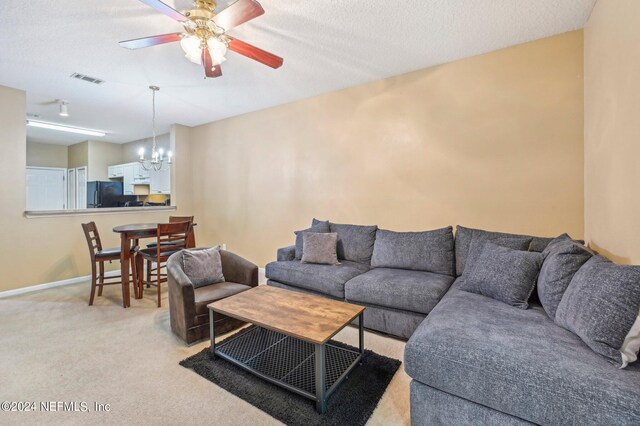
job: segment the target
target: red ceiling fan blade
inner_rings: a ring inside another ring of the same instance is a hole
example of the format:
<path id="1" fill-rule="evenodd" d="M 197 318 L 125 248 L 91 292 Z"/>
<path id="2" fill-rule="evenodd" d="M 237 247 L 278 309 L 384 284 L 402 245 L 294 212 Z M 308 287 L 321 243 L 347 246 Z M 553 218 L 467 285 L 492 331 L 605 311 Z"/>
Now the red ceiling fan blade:
<path id="1" fill-rule="evenodd" d="M 257 17 L 265 13 L 264 9 L 262 7 L 256 0 L 239 0 L 221 11 L 214 18 L 215 23 L 226 31 Z"/>
<path id="2" fill-rule="evenodd" d="M 280 68 L 283 64 L 284 59 L 242 41 L 229 37 L 230 41 L 228 49 L 255 60 L 275 69 Z"/>
<path id="3" fill-rule="evenodd" d="M 139 0 L 149 6 L 164 14 L 169 17 L 177 21 L 183 22 L 189 19 L 184 15 L 172 8 L 159 0 Z"/>
<path id="4" fill-rule="evenodd" d="M 148 37 L 118 42 L 120 46 L 129 49 L 138 49 L 167 43 L 176 42 L 181 40 L 181 33 L 171 33 L 169 34 L 159 35 Z"/>
<path id="5" fill-rule="evenodd" d="M 208 49 L 203 47 L 202 52 L 202 60 L 203 66 L 205 70 L 205 76 L 209 78 L 214 78 L 222 76 L 222 72 L 220 64 L 213 67 L 211 56 Z"/>

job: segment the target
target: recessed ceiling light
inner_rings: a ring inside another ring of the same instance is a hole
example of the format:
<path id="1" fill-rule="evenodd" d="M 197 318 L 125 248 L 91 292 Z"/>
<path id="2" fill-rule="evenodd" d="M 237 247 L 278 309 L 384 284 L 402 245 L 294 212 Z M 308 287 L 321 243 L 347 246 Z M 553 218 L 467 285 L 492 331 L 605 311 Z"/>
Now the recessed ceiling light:
<path id="1" fill-rule="evenodd" d="M 32 120 L 27 120 L 27 126 L 47 129 L 67 132 L 72 133 L 103 137 L 107 134 L 101 131 L 74 127 L 52 123 L 45 122 Z"/>

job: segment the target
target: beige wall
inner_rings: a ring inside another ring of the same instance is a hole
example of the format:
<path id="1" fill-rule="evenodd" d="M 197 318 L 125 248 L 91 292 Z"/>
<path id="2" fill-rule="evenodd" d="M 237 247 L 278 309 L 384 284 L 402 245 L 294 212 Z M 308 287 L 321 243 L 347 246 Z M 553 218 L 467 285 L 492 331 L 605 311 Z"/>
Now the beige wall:
<path id="1" fill-rule="evenodd" d="M 88 181 L 104 181 L 108 180 L 108 166 L 116 164 L 122 164 L 122 148 L 120 144 L 110 143 L 98 141 L 88 141 Z"/>
<path id="2" fill-rule="evenodd" d="M 118 236 L 110 230 L 115 226 L 126 223 L 157 222 L 166 220 L 171 212 L 101 214 L 61 217 L 29 219 L 24 217 L 25 195 L 26 133 L 25 123 L 26 111 L 26 97 L 23 91 L 0 86 L 0 144 L 3 148 L 3 154 L 0 158 L 0 193 L 4 196 L 0 206 L 0 221 L 3 231 L 3 242 L 0 246 L 0 268 L 2 275 L 0 282 L 0 291 L 87 275 L 90 270 L 89 255 L 80 224 L 92 220 L 97 223 L 105 246 L 115 246 L 119 244 Z M 176 177 L 177 186 L 172 186 L 172 192 L 177 195 L 173 198 L 179 201 L 177 214 L 192 215 L 189 186 L 191 177 L 188 165 L 177 155 L 173 173 Z M 189 159 L 188 130 L 176 125 L 172 141 L 176 154 L 183 153 L 185 159 Z"/>
<path id="3" fill-rule="evenodd" d="M 67 168 L 68 160 L 68 147 L 64 145 L 61 145 L 28 141 L 26 145 L 26 162 L 27 166 L 36 167 L 44 167 Z"/>
<path id="4" fill-rule="evenodd" d="M 313 216 L 338 222 L 372 224 L 395 230 L 422 230 L 456 224 L 497 230 L 554 236 L 566 231 L 580 239 L 583 235 L 583 40 L 582 30 L 491 53 L 191 129 L 193 193 L 203 195 L 195 199 L 199 238 L 203 244 L 222 243 L 262 265 L 275 258 L 275 248 L 293 243 L 293 230 L 307 227 Z"/>
<path id="5" fill-rule="evenodd" d="M 640 3 L 636 0 L 598 0 L 585 30 L 585 237 L 595 249 L 621 263 L 640 263 L 640 123 Z"/>
<path id="6" fill-rule="evenodd" d="M 68 146 L 68 168 L 74 168 L 79 167 L 88 166 L 89 160 L 89 141 L 82 142 Z"/>

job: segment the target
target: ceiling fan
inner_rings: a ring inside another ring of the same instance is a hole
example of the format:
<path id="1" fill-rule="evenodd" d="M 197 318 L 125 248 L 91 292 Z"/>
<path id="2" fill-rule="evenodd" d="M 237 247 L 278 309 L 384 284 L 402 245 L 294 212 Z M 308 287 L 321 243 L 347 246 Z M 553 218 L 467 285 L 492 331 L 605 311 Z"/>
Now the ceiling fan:
<path id="1" fill-rule="evenodd" d="M 226 60 L 225 56 L 228 49 L 276 69 L 283 65 L 283 59 L 277 56 L 228 35 L 227 32 L 235 27 L 264 14 L 264 10 L 257 0 L 239 0 L 219 12 L 215 12 L 217 5 L 215 0 L 194 0 L 194 8 L 181 13 L 159 0 L 140 0 L 140 1 L 182 24 L 185 32 L 178 32 L 124 41 L 120 42 L 120 46 L 130 49 L 137 49 L 179 41 L 187 59 L 196 64 L 203 65 L 205 72 L 205 77 L 213 78 L 222 76 L 221 64 Z"/>

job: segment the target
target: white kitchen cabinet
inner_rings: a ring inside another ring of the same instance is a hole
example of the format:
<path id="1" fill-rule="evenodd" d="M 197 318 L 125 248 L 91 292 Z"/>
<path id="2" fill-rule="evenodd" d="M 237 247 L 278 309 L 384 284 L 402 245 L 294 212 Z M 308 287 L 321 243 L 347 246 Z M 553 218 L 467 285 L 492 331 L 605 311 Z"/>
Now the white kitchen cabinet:
<path id="1" fill-rule="evenodd" d="M 135 163 L 131 163 L 122 165 L 123 171 L 123 195 L 134 195 L 134 185 L 135 181 L 134 179 L 135 167 Z"/>
<path id="2" fill-rule="evenodd" d="M 170 194 L 171 190 L 170 186 L 171 182 L 171 177 L 170 168 L 168 168 L 158 171 L 150 171 L 150 194 Z"/>
<path id="3" fill-rule="evenodd" d="M 138 162 L 136 163 L 132 163 L 134 166 L 134 176 L 135 184 L 149 184 L 150 182 L 150 173 L 152 173 L 148 170 L 145 170 L 143 166 Z"/>
<path id="4" fill-rule="evenodd" d="M 114 165 L 112 166 L 108 166 L 108 177 L 111 178 L 120 178 L 124 177 L 124 165 Z"/>

